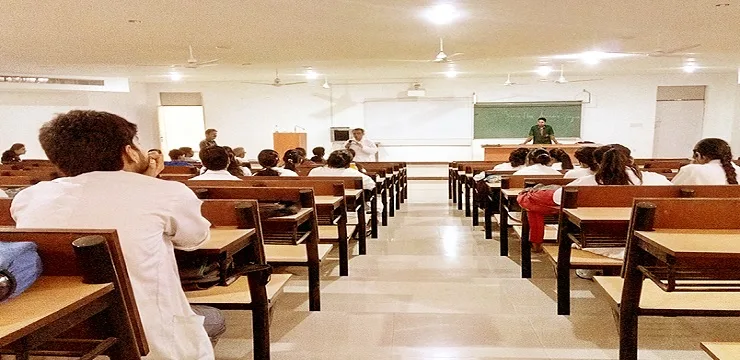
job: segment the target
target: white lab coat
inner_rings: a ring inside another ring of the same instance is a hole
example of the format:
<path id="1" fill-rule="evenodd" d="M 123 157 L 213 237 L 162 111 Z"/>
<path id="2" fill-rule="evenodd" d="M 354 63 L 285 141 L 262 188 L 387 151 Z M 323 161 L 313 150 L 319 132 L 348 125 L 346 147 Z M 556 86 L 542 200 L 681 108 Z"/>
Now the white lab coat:
<path id="1" fill-rule="evenodd" d="M 8 198 L 8 196 L 1 188 L 0 191 L 0 198 Z"/>
<path id="2" fill-rule="evenodd" d="M 550 167 L 554 169 L 554 170 L 561 171 L 562 169 L 562 162 L 555 162 L 557 163 L 553 163 Z"/>
<path id="3" fill-rule="evenodd" d="M 362 173 L 358 170 L 350 168 L 332 168 L 328 167 L 318 167 L 313 169 L 309 172 L 308 176 L 332 177 L 361 177 L 363 181 L 363 188 L 367 190 L 371 190 L 375 188 L 376 184 L 374 180 L 367 175 Z"/>
<path id="4" fill-rule="evenodd" d="M 376 144 L 372 141 L 364 137 L 359 141 L 362 145 L 362 147 L 359 146 L 354 139 L 349 140 L 346 144 L 351 144 L 350 149 L 354 150 L 356 154 L 354 160 L 354 161 L 359 162 L 375 162 L 375 155 L 378 151 Z"/>
<path id="5" fill-rule="evenodd" d="M 534 164 L 529 166 L 528 166 L 517 171 L 512 174 L 514 175 L 560 175 L 560 172 L 548 166 L 539 164 Z"/>
<path id="6" fill-rule="evenodd" d="M 135 173 L 117 171 L 113 172 L 94 172 L 37 184 L 18 193 L 11 204 L 11 214 L 19 228 L 116 229 L 150 351 L 144 359 L 199 360 L 214 359 L 213 349 L 203 326 L 203 318 L 193 312 L 181 287 L 173 249 L 194 250 L 208 239 L 210 223 L 200 214 L 201 201 L 184 184 L 159 179 Z"/>
<path id="7" fill-rule="evenodd" d="M 726 174 L 720 160 L 712 160 L 705 164 L 691 164 L 683 166 L 672 180 L 672 183 L 678 185 L 728 185 Z M 737 169 L 736 167 L 736 176 L 740 181 L 740 176 L 738 176 Z"/>
<path id="8" fill-rule="evenodd" d="M 575 179 L 595 174 L 596 173 L 589 168 L 585 168 L 582 167 L 578 168 L 572 169 L 566 172 L 563 177 L 567 179 L 567 178 L 571 178 Z"/>
<path id="9" fill-rule="evenodd" d="M 201 180 L 232 180 L 241 181 L 240 178 L 230 174 L 227 170 L 207 170 L 200 175 L 189 179 L 191 181 L 196 180 L 194 181 Z"/>
<path id="10" fill-rule="evenodd" d="M 506 163 L 499 164 L 495 166 L 494 166 L 492 170 L 497 171 L 516 171 L 521 169 L 525 166 L 522 165 L 515 167 L 512 166 L 510 162 L 506 162 Z"/>

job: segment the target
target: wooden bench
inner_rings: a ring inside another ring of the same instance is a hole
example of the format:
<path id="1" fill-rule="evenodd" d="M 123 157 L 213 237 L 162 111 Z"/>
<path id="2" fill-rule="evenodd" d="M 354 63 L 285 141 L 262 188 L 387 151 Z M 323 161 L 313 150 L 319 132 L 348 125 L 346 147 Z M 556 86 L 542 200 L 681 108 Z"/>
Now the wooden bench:
<path id="1" fill-rule="evenodd" d="M 385 191 L 387 194 L 387 204 L 384 204 L 384 209 L 385 211 L 387 208 L 388 216 L 395 217 L 395 211 L 400 209 L 400 195 L 398 191 L 399 187 L 398 183 L 397 168 L 390 164 L 376 163 L 363 163 L 361 164 L 357 164 L 364 168 L 366 175 L 376 178 L 376 183 L 381 184 L 381 191 Z"/>
<path id="2" fill-rule="evenodd" d="M 339 254 L 340 276 L 348 276 L 349 256 L 347 215 L 344 183 L 320 182 L 309 182 L 299 187 L 297 182 L 286 181 L 266 183 L 260 180 L 251 179 L 239 181 L 189 181 L 185 183 L 195 191 L 207 191 L 208 199 L 245 199 L 255 188 L 268 189 L 267 184 L 282 185 L 286 188 L 313 189 L 315 206 L 317 210 L 316 215 L 319 225 L 319 239 L 339 243 Z"/>
<path id="3" fill-rule="evenodd" d="M 205 200 L 202 213 L 215 225 L 222 226 L 212 228 L 209 240 L 193 252 L 175 251 L 179 259 L 198 257 L 208 258 L 219 263 L 221 271 L 221 286 L 215 286 L 205 290 L 187 291 L 186 296 L 191 304 L 206 305 L 225 310 L 246 310 L 252 312 L 252 335 L 255 359 L 269 359 L 270 355 L 270 310 L 290 278 L 291 274 L 272 274 L 269 267 L 263 266 L 267 263 L 257 202 L 252 200 L 221 201 L 217 200 Z M 228 274 L 231 268 L 236 269 L 233 274 Z"/>
<path id="4" fill-rule="evenodd" d="M 719 199 L 700 198 L 686 199 L 656 198 L 636 199 L 632 211 L 625 261 L 622 277 L 595 277 L 596 282 L 600 285 L 619 318 L 620 360 L 636 360 L 638 345 L 638 316 L 740 316 L 740 211 L 740 197 Z"/>
<path id="5" fill-rule="evenodd" d="M 0 305 L 3 321 L 0 325 L 0 353 L 15 355 L 23 359 L 33 356 L 88 356 L 92 358 L 103 353 L 113 359 L 134 360 L 146 355 L 149 351 L 123 257 L 115 230 L 73 230 L 69 229 L 49 230 L 2 228 L 0 232 L 0 242 L 34 241 L 43 263 L 43 274 L 37 282 L 18 297 Z"/>
<path id="6" fill-rule="evenodd" d="M 49 181 L 63 176 L 62 173 L 55 169 L 50 169 L 48 170 L 6 170 L 0 171 L 0 177 L 19 177 L 17 176 L 29 177 L 35 180 L 40 181 Z"/>
<path id="7" fill-rule="evenodd" d="M 210 199 L 214 189 L 194 189 L 199 197 L 205 200 L 202 209 L 203 216 L 210 220 L 214 226 L 228 226 L 226 220 L 233 221 L 237 220 L 222 219 L 218 217 L 221 212 L 211 210 L 209 203 L 213 201 L 256 200 L 261 203 L 289 202 L 301 207 L 296 215 L 260 219 L 261 223 L 267 259 L 270 264 L 289 266 L 303 266 L 308 268 L 308 278 L 309 310 L 314 311 L 320 311 L 320 264 L 318 222 L 315 206 L 313 189 L 291 188 L 254 188 L 234 188 L 239 190 L 239 199 L 219 200 Z M 270 257 L 274 255 L 273 250 L 278 253 L 285 252 L 290 255 L 283 259 L 273 261 Z M 331 248 L 331 245 L 327 245 L 322 249 Z M 281 246 L 275 249 L 272 245 Z"/>
<path id="8" fill-rule="evenodd" d="M 29 186 L 39 182 L 40 181 L 29 176 L 0 176 L 0 187 L 7 188 L 12 188 Z"/>
<path id="9" fill-rule="evenodd" d="M 625 247 L 630 217 L 630 209 L 634 199 L 643 197 L 662 198 L 696 197 L 711 198 L 740 197 L 740 187 L 732 185 L 722 186 L 672 186 L 585 186 L 564 188 L 563 193 L 558 230 L 558 260 L 552 259 L 557 265 L 557 314 L 562 315 L 570 315 L 570 269 L 576 267 L 571 264 L 572 242 L 578 244 L 581 248 L 598 247 Z M 603 269 L 609 272 L 618 270 L 612 259 L 602 256 L 603 260 Z"/>
<path id="10" fill-rule="evenodd" d="M 190 175 L 194 176 L 198 174 L 198 169 L 193 166 L 165 166 L 160 175 L 164 174 L 165 175 Z"/>
<path id="11" fill-rule="evenodd" d="M 712 359 L 717 360 L 727 360 L 740 359 L 740 343 L 736 342 L 701 342 L 701 347 Z"/>

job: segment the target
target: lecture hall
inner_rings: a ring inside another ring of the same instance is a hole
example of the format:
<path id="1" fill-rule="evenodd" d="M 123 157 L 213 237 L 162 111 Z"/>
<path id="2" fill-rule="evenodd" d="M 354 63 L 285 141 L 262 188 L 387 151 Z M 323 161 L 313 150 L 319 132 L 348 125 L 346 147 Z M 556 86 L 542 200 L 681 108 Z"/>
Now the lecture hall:
<path id="1" fill-rule="evenodd" d="M 406 0 L 362 0 L 38 1 L 4 0 L 0 7 L 0 360 L 176 360 L 297 359 L 740 360 L 740 1 Z"/>

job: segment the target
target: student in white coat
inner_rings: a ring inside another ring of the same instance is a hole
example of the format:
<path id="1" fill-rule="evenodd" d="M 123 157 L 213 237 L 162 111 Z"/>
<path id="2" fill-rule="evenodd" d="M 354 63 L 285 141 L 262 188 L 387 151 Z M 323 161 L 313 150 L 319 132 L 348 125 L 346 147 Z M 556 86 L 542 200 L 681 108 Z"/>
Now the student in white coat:
<path id="1" fill-rule="evenodd" d="M 353 139 L 348 140 L 344 148 L 354 150 L 356 154 L 355 161 L 360 162 L 376 162 L 375 155 L 378 151 L 376 144 L 372 141 L 366 138 L 364 129 L 360 128 L 357 128 L 352 130 Z"/>
<path id="2" fill-rule="evenodd" d="M 200 360 L 215 359 L 206 325 L 216 337 L 226 329 L 219 310 L 206 308 L 203 316 L 197 315 L 189 304 L 182 289 L 173 249 L 194 250 L 209 238 L 210 223 L 200 214 L 201 201 L 182 183 L 161 180 L 154 178 L 163 168 L 163 158 L 157 153 L 144 154 L 137 144 L 137 126 L 116 115 L 103 112 L 74 110 L 57 116 L 41 128 L 39 138 L 42 147 L 53 164 L 68 176 L 29 187 L 16 195 L 11 206 L 11 214 L 19 228 L 116 229 L 128 271 L 150 352 L 144 359 L 196 359 Z"/>
<path id="3" fill-rule="evenodd" d="M 351 168 L 352 156 L 347 150 L 336 150 L 330 154 L 327 160 L 327 166 L 314 168 L 309 172 L 309 176 L 334 177 L 361 177 L 363 181 L 363 188 L 366 190 L 373 190 L 376 185 L 372 178 L 356 169 Z"/>
<path id="4" fill-rule="evenodd" d="M 253 176 L 290 176 L 297 177 L 298 175 L 295 171 L 289 170 L 278 166 L 280 161 L 280 157 L 278 153 L 274 150 L 266 149 L 261 151 L 258 155 L 258 161 L 260 165 L 263 169 L 258 171 L 253 174 Z"/>
<path id="5" fill-rule="evenodd" d="M 575 152 L 574 156 L 579 162 L 579 167 L 570 170 L 565 173 L 563 177 L 566 178 L 574 178 L 574 179 L 595 174 L 598 169 L 598 164 L 595 160 L 593 155 L 596 147 L 587 146 L 579 149 Z"/>
<path id="6" fill-rule="evenodd" d="M 531 151 L 528 155 L 528 166 L 513 173 L 513 175 L 560 175 L 560 172 L 548 166 L 551 161 L 551 158 L 547 150 L 543 148 L 539 148 Z"/>
<path id="7" fill-rule="evenodd" d="M 559 171 L 564 170 L 572 170 L 574 167 L 571 159 L 567 152 L 562 149 L 558 148 L 554 148 L 549 151 L 549 153 L 552 159 L 552 163 L 550 166 L 554 169 Z"/>
<path id="8" fill-rule="evenodd" d="M 227 151 L 224 147 L 217 146 L 213 146 L 205 149 L 199 153 L 201 161 L 205 170 L 201 175 L 191 178 L 190 181 L 209 180 L 229 180 L 242 181 L 239 177 L 233 175 L 227 170 L 230 164 L 230 157 Z"/>
<path id="9" fill-rule="evenodd" d="M 525 148 L 518 148 L 509 153 L 508 162 L 495 165 L 492 170 L 497 171 L 516 171 L 521 169 L 525 166 L 529 152 L 529 149 Z M 474 176 L 474 180 L 477 181 L 483 180 L 485 177 L 485 171 L 479 173 Z"/>
<path id="10" fill-rule="evenodd" d="M 708 138 L 702 140 L 697 143 L 693 150 L 693 163 L 682 167 L 673 179 L 672 182 L 677 185 L 717 185 L 738 184 L 739 179 L 736 166 L 732 162 L 732 154 L 730 146 L 726 141 L 716 138 Z"/>

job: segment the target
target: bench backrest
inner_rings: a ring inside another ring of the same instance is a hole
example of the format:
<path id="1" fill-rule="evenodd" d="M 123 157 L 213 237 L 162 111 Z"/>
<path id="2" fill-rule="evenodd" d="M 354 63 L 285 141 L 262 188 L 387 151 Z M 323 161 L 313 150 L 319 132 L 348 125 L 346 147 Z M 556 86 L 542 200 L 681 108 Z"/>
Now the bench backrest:
<path id="1" fill-rule="evenodd" d="M 662 228 L 671 229 L 740 229 L 740 211 L 736 210 L 740 208 L 740 198 L 691 198 L 687 199 L 665 198 L 640 198 L 635 200 L 635 210 L 641 202 L 655 205 L 655 213 L 652 222 L 652 227 L 656 229 Z"/>
<path id="2" fill-rule="evenodd" d="M 685 158 L 635 158 L 634 160 L 634 164 L 639 166 L 643 166 L 648 163 L 653 162 L 682 162 L 689 163 L 691 159 Z"/>
<path id="3" fill-rule="evenodd" d="M 330 180 L 319 180 L 312 178 L 308 181 L 305 177 L 298 180 L 282 180 L 286 177 L 274 177 L 278 180 L 262 180 L 269 177 L 245 177 L 240 181 L 218 180 L 207 180 L 185 181 L 186 186 L 199 188 L 240 187 L 261 187 L 265 188 L 270 187 L 297 188 L 313 188 L 315 195 L 344 196 L 344 183 Z"/>
<path id="4" fill-rule="evenodd" d="M 247 199 L 256 200 L 260 202 L 275 202 L 288 201 L 298 204 L 304 208 L 314 208 L 314 192 L 312 188 L 283 188 L 245 187 L 214 187 L 191 185 L 190 188 L 202 199 Z"/>
<path id="5" fill-rule="evenodd" d="M 676 186 L 672 185 L 660 186 L 615 185 L 613 186 L 579 186 L 567 187 L 563 188 L 562 207 L 566 208 L 587 207 L 632 207 L 635 198 L 676 198 L 683 197 L 706 198 L 740 198 L 740 186 L 734 185 L 713 185 L 709 186 L 693 185 L 686 185 Z"/>
<path id="6" fill-rule="evenodd" d="M 165 166 L 161 174 L 188 174 L 195 175 L 198 173 L 198 169 L 196 167 L 190 166 Z"/>
<path id="7" fill-rule="evenodd" d="M 42 170 L 4 170 L 0 171 L 0 177 L 7 176 L 21 176 L 30 177 L 37 180 L 42 181 L 47 181 L 55 179 L 63 176 L 64 175 L 55 169 L 46 169 Z"/>
<path id="8" fill-rule="evenodd" d="M 541 179 L 562 179 L 563 175 L 559 175 L 514 175 L 506 176 L 502 177 L 501 186 L 502 189 L 517 188 L 524 188 L 525 183 L 525 179 L 530 179 L 534 178 Z"/>
<path id="9" fill-rule="evenodd" d="M 86 230 L 64 229 L 30 229 L 0 228 L 0 241 L 12 242 L 31 241 L 36 243 L 38 252 L 43 264 L 43 276 L 84 276 L 83 270 L 79 266 L 72 242 L 80 238 L 88 236 L 100 236 L 104 238 L 107 245 L 115 275 L 113 279 L 104 279 L 113 283 L 116 289 L 120 291 L 125 308 L 129 312 L 127 317 L 131 322 L 138 348 L 141 354 L 148 354 L 148 347 L 133 293 L 129 277 L 116 230 Z"/>
<path id="10" fill-rule="evenodd" d="M 7 187 L 14 187 L 29 186 L 34 184 L 40 181 L 28 176 L 0 176 L 0 186 Z"/>
<path id="11" fill-rule="evenodd" d="M 255 229 L 258 242 L 256 243 L 259 248 L 257 252 L 262 258 L 257 260 L 261 263 L 265 263 L 263 231 L 258 209 L 258 202 L 253 200 L 227 199 L 208 199 L 203 201 L 201 209 L 202 216 L 206 218 L 211 223 L 213 227 L 236 227 L 240 229 Z"/>

